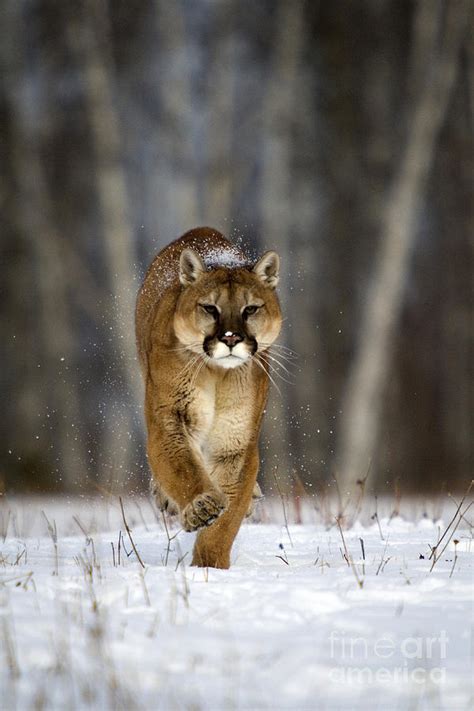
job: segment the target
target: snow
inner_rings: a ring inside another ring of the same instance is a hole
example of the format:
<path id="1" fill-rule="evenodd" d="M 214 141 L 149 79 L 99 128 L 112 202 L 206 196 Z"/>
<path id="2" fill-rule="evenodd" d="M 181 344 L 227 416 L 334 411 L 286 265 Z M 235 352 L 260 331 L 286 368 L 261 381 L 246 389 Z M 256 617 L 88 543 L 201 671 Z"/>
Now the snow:
<path id="1" fill-rule="evenodd" d="M 243 267 L 249 268 L 249 260 L 238 248 L 230 243 L 227 247 L 216 247 L 211 239 L 203 238 L 189 241 L 187 247 L 195 250 L 202 258 L 207 271 L 223 267 L 230 269 L 235 269 Z M 177 259 L 171 263 L 158 261 L 153 262 L 153 269 L 142 288 L 144 294 L 153 289 L 155 296 L 162 296 L 166 289 L 170 287 L 178 284 L 179 276 L 179 260 Z"/>
<path id="2" fill-rule="evenodd" d="M 206 245 L 203 246 L 203 256 L 206 268 L 211 269 L 221 267 L 232 268 L 245 267 L 249 263 L 247 258 L 235 248 L 231 246 L 227 249 L 220 248 L 216 249 Z"/>
<path id="3" fill-rule="evenodd" d="M 415 505 L 404 515 L 372 521 L 368 511 L 342 533 L 354 568 L 343 557 L 344 545 L 335 521 L 316 514 L 312 506 L 303 507 L 302 524 L 285 527 L 278 500 L 265 502 L 259 516 L 264 522 L 243 524 L 233 551 L 233 565 L 229 571 L 197 569 L 188 566 L 195 535 L 170 528 L 171 542 L 158 515 L 147 499 L 125 499 L 124 504 L 133 539 L 146 568 L 140 566 L 126 534 L 116 498 L 102 501 L 60 500 L 44 501 L 0 500 L 0 708 L 5 709 L 194 709 L 211 710 L 234 709 L 467 709 L 472 699 L 470 660 L 474 545 L 466 516 L 446 550 L 430 573 L 430 546 L 435 544 L 455 511 L 447 507 L 442 516 L 422 516 Z M 124 536 L 118 565 L 119 529 Z"/>

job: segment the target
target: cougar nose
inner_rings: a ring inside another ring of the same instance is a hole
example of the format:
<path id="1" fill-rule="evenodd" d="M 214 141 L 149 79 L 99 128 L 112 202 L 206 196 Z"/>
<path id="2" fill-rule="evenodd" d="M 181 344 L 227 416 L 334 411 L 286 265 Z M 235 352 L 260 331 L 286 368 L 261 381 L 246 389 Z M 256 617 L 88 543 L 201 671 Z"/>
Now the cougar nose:
<path id="1" fill-rule="evenodd" d="M 223 342 L 229 347 L 231 348 L 244 339 L 240 334 L 231 332 L 232 331 L 228 331 L 219 339 Z"/>

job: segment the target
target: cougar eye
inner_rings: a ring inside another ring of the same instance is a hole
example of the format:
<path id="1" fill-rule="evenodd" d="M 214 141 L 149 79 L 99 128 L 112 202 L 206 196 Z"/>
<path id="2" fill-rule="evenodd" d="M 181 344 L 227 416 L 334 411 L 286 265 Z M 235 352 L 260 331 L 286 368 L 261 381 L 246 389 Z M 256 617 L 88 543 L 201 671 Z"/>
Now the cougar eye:
<path id="1" fill-rule="evenodd" d="M 217 307 L 213 305 L 207 304 L 200 304 L 201 308 L 207 313 L 211 315 L 216 319 L 217 319 L 219 313 Z"/>
<path id="2" fill-rule="evenodd" d="M 246 318 L 251 315 L 256 313 L 259 307 L 255 305 L 251 305 L 244 308 L 243 314 L 244 318 Z"/>

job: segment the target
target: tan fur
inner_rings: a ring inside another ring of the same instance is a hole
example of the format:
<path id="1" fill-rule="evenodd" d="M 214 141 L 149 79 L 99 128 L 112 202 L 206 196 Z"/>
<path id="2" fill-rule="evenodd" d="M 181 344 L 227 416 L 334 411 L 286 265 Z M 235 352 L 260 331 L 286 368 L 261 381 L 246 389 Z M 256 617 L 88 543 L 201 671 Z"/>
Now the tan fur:
<path id="1" fill-rule="evenodd" d="M 198 228 L 187 233 L 160 252 L 152 263 L 138 296 L 136 312 L 136 332 L 139 357 L 146 388 L 145 413 L 148 435 L 147 449 L 157 497 L 162 507 L 177 508 L 186 531 L 199 530 L 192 561 L 194 565 L 229 568 L 231 547 L 243 518 L 260 492 L 256 479 L 259 464 L 258 439 L 268 388 L 266 352 L 281 330 L 281 314 L 274 288 L 278 280 L 278 256 L 269 252 L 255 265 L 250 264 L 244 254 L 217 232 L 209 228 Z"/>

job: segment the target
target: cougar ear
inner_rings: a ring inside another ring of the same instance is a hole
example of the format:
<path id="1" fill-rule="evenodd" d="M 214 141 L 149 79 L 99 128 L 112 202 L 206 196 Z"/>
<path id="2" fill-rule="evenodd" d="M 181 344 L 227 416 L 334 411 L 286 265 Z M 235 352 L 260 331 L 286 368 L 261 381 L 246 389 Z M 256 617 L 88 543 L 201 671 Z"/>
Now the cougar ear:
<path id="1" fill-rule="evenodd" d="M 277 253 L 273 251 L 267 251 L 256 264 L 253 269 L 253 270 L 266 287 L 275 288 L 279 280 L 280 259 Z"/>
<path id="2" fill-rule="evenodd" d="M 180 256 L 180 267 L 179 278 L 182 285 L 187 286 L 194 283 L 199 280 L 199 279 L 206 269 L 201 258 L 196 252 L 191 249 L 184 249 Z"/>

